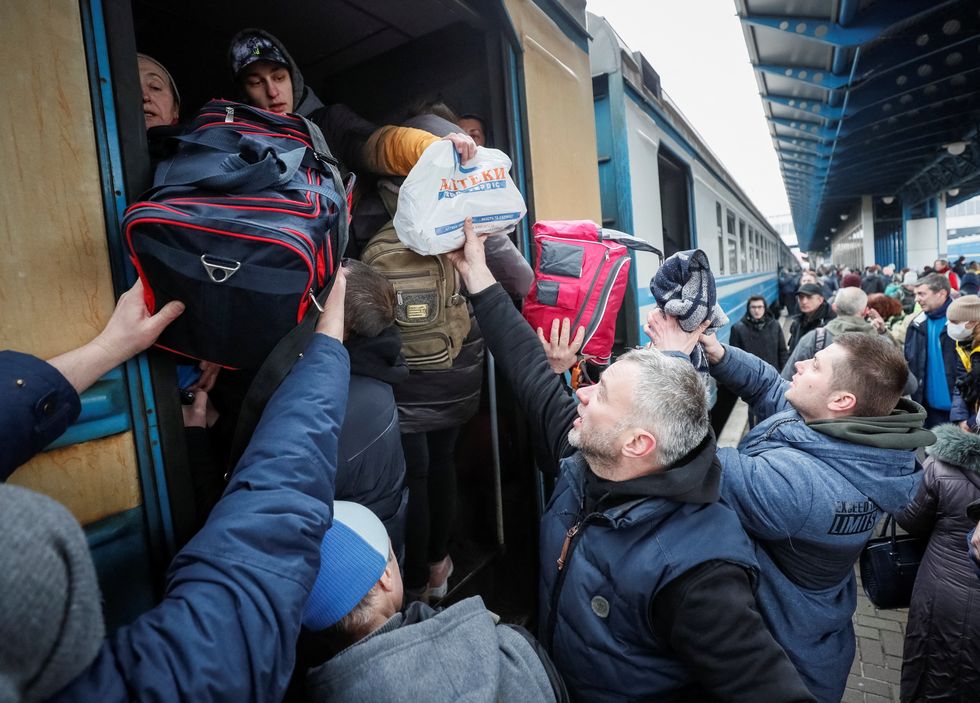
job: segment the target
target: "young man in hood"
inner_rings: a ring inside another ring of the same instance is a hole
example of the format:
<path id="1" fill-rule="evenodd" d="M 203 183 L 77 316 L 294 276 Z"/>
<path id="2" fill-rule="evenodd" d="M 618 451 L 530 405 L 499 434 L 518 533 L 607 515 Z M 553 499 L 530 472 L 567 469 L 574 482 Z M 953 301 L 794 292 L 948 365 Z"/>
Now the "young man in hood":
<path id="1" fill-rule="evenodd" d="M 851 619 L 857 602 L 854 566 L 882 511 L 896 513 L 909 502 L 920 479 L 914 449 L 933 443 L 933 435 L 922 428 L 926 413 L 920 405 L 900 398 L 909 371 L 899 350 L 887 340 L 863 334 L 845 333 L 811 359 L 798 363 L 792 382 L 785 381 L 772 367 L 738 349 L 719 343 L 715 336 L 700 336 L 714 378 L 737 392 L 763 420 L 735 448 L 720 449 L 717 455 L 722 466 L 721 492 L 755 542 L 760 567 L 759 604 L 768 625 L 802 675 L 812 694 L 823 703 L 840 702 L 855 652 L 855 637 Z M 654 346 L 663 350 L 684 350 L 695 335 L 682 331 L 675 320 L 654 312 L 647 323 Z"/>
<path id="2" fill-rule="evenodd" d="M 306 85 L 301 71 L 282 43 L 273 35 L 262 29 L 244 29 L 231 40 L 228 53 L 229 63 L 235 80 L 243 94 L 244 101 L 256 107 L 278 113 L 294 113 L 304 116 L 320 128 L 333 154 L 345 167 L 358 173 L 399 176 L 406 176 L 425 149 L 440 139 L 422 130 L 390 126 L 378 127 L 360 117 L 344 105 L 324 105 L 310 87 Z M 452 133 L 443 138 L 453 143 L 464 162 L 475 156 L 476 145 L 470 136 L 460 133 Z"/>
<path id="3" fill-rule="evenodd" d="M 605 370 L 597 384 L 579 388 L 577 405 L 553 372 L 540 342 L 487 267 L 483 245 L 467 220 L 465 247 L 450 254 L 463 279 L 487 344 L 549 457 L 546 465 L 560 466 L 557 482 L 540 527 L 540 638 L 574 698 L 581 700 L 693 700 L 792 701 L 810 698 L 798 675 L 765 626 L 753 596 L 758 566 L 750 543 L 732 510 L 719 501 L 720 470 L 714 437 L 709 428 L 706 384 L 687 359 L 697 338 L 678 356 L 645 349 L 628 352 Z"/>
<path id="4" fill-rule="evenodd" d="M 767 309 L 765 297 L 754 295 L 749 298 L 746 305 L 746 314 L 732 328 L 729 342 L 731 346 L 739 348 L 758 357 L 777 368 L 782 368 L 786 361 L 788 353 L 785 337 L 779 324 Z"/>
<path id="5" fill-rule="evenodd" d="M 300 647 L 305 678 L 305 698 L 313 703 L 336 700 L 381 703 L 410 700 L 432 703 L 454 703 L 462 699 L 476 703 L 543 703 L 568 701 L 567 693 L 552 663 L 526 629 L 501 623 L 477 595 L 438 611 L 416 600 L 403 609 L 404 591 L 399 568 L 384 526 L 371 511 L 356 503 L 337 501 L 334 505 L 334 521 L 321 546 L 320 570 L 304 612 Z"/>

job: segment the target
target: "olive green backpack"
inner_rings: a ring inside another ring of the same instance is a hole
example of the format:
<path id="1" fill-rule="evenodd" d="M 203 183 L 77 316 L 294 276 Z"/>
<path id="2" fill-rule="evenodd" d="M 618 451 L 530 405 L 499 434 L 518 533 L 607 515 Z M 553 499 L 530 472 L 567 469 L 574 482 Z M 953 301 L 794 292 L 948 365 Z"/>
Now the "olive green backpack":
<path id="1" fill-rule="evenodd" d="M 361 261 L 376 269 L 391 282 L 396 294 L 395 319 L 402 336 L 402 352 L 408 366 L 413 369 L 448 369 L 460 351 L 463 342 L 470 330 L 471 322 L 465 297 L 460 293 L 460 276 L 446 255 L 430 256 L 419 255 L 408 248 L 398 239 L 393 223 L 390 219 L 370 240 L 361 253 Z M 380 183 L 378 191 L 389 215 L 393 216 L 397 202 L 397 195 Z"/>

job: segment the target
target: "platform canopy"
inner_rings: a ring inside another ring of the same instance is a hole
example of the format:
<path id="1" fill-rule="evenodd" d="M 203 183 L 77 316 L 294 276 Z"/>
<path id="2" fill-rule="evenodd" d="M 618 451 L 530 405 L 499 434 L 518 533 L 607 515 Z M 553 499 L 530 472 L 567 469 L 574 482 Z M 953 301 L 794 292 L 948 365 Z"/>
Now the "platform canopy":
<path id="1" fill-rule="evenodd" d="M 912 207 L 946 192 L 950 205 L 980 192 L 980 3 L 976 0 L 735 0 L 782 171 L 801 250 L 829 250 L 833 227 L 867 195 Z"/>

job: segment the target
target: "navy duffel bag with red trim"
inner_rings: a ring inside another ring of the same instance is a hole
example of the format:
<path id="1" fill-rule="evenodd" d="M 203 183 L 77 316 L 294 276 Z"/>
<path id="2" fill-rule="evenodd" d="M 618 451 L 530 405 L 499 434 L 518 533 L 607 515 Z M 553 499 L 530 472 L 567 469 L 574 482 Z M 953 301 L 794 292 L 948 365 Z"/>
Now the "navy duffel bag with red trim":
<path id="1" fill-rule="evenodd" d="M 232 368 L 256 369 L 279 340 L 317 307 L 346 247 L 350 188 L 344 186 L 337 165 L 318 127 L 298 115 L 280 115 L 238 103 L 216 100 L 205 105 L 184 134 L 174 137 L 179 143 L 175 154 L 157 166 L 153 188 L 127 210 L 122 228 L 135 267 L 144 284 L 147 305 L 152 313 L 174 298 L 185 303 L 186 311 L 160 335 L 157 346 L 193 358 Z"/>

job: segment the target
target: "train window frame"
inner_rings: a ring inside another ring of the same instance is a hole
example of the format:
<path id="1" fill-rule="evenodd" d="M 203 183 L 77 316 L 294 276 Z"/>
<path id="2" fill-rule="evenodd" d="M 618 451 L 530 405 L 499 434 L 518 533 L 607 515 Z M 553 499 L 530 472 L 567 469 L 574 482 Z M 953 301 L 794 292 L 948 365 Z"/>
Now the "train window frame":
<path id="1" fill-rule="evenodd" d="M 730 276 L 738 273 L 738 263 L 737 240 L 735 232 L 736 222 L 736 214 L 731 210 L 726 207 L 726 245 L 729 265 L 728 269 Z"/>
<path id="2" fill-rule="evenodd" d="M 740 271 L 743 275 L 748 272 L 748 267 L 747 263 L 748 259 L 748 255 L 746 243 L 746 224 L 743 218 L 739 218 L 738 225 L 738 237 L 740 246 L 739 253 Z"/>
<path id="3" fill-rule="evenodd" d="M 723 224 L 723 214 L 721 202 L 716 201 L 716 210 L 717 232 L 718 237 L 719 275 L 724 275 L 725 271 L 725 238 Z"/>

